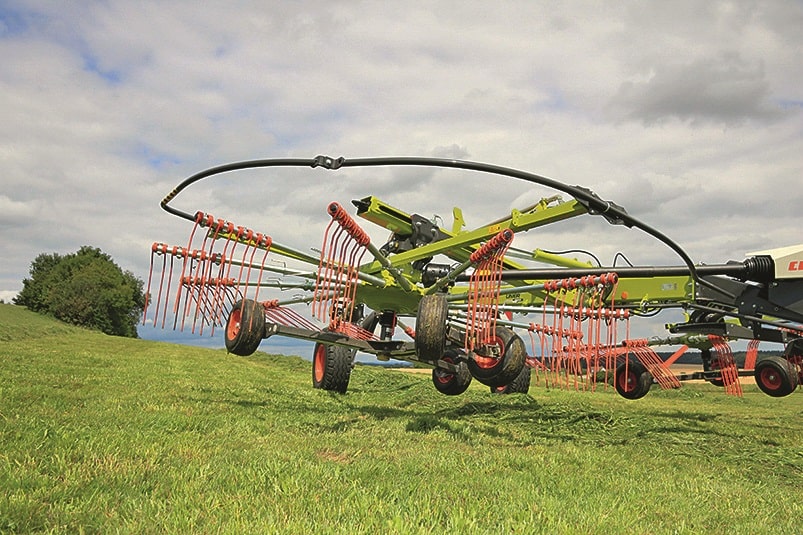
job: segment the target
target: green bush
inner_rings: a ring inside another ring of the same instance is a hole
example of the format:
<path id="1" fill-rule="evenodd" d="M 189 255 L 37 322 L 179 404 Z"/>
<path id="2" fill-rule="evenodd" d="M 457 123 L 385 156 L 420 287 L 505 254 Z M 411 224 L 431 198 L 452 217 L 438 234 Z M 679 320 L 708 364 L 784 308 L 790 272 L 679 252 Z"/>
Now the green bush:
<path id="1" fill-rule="evenodd" d="M 106 334 L 129 337 L 137 337 L 136 325 L 144 305 L 143 282 L 131 273 L 123 270 L 115 264 L 111 257 L 97 248 L 84 246 L 75 253 L 64 255 L 42 253 L 31 263 L 30 278 L 23 280 L 23 289 L 14 299 L 15 304 L 24 306 L 33 311 L 50 315 L 67 323 L 100 330 Z"/>

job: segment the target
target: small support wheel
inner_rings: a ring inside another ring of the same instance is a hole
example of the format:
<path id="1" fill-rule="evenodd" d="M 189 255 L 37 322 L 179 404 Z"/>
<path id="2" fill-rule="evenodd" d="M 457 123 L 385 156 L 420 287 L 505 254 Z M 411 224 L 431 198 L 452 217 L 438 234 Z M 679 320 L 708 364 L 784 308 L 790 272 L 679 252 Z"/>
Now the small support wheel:
<path id="1" fill-rule="evenodd" d="M 229 314 L 226 325 L 224 338 L 227 351 L 239 356 L 249 356 L 255 352 L 264 337 L 266 319 L 263 305 L 253 300 L 245 299 L 239 301 L 234 304 Z"/>
<path id="2" fill-rule="evenodd" d="M 356 352 L 346 347 L 325 344 L 318 342 L 314 347 L 312 369 L 312 380 L 314 388 L 343 393 L 347 391 L 354 358 Z"/>
<path id="3" fill-rule="evenodd" d="M 635 360 L 631 360 L 621 364 L 617 367 L 614 379 L 615 388 L 618 394 L 627 399 L 633 400 L 643 398 L 649 391 L 652 384 L 652 376 L 641 363 Z"/>
<path id="4" fill-rule="evenodd" d="M 515 380 L 521 372 L 524 366 L 527 355 L 526 347 L 522 339 L 510 329 L 498 325 L 494 339 L 485 343 L 497 345 L 499 352 L 499 357 L 491 357 L 472 354 L 468 360 L 468 367 L 473 377 L 487 386 L 494 388 L 506 385 Z"/>
<path id="5" fill-rule="evenodd" d="M 719 387 L 731 386 L 733 384 L 738 380 L 738 376 L 734 374 L 729 374 L 726 381 L 726 376 L 722 374 L 723 368 L 729 367 L 729 364 L 726 359 L 718 356 L 709 360 L 707 367 L 704 359 L 704 371 L 709 372 L 719 372 L 719 376 L 707 377 L 705 380 L 714 386 Z M 733 363 L 731 359 L 730 365 L 733 366 Z"/>
<path id="6" fill-rule="evenodd" d="M 784 357 L 796 370 L 798 378 L 798 384 L 803 384 L 803 338 L 797 338 L 788 343 L 784 352 Z"/>
<path id="7" fill-rule="evenodd" d="M 710 361 L 710 371 L 719 371 L 720 375 L 716 377 L 708 378 L 707 381 L 714 386 L 720 387 L 729 386 L 735 382 L 734 378 L 730 377 L 727 384 L 721 372 L 723 368 L 725 363 L 723 363 L 721 358 L 717 357 Z"/>
<path id="8" fill-rule="evenodd" d="M 491 392 L 501 394 L 528 393 L 531 379 L 531 368 L 525 365 L 517 377 L 511 382 L 506 385 L 495 387 L 491 387 Z"/>
<path id="9" fill-rule="evenodd" d="M 457 373 L 452 371 L 437 367 L 432 370 L 432 381 L 437 391 L 443 394 L 452 396 L 459 395 L 466 391 L 472 380 L 471 374 L 466 364 L 458 359 L 459 354 L 457 350 L 451 349 L 446 351 L 440 360 L 454 364 L 457 368 Z"/>
<path id="10" fill-rule="evenodd" d="M 701 355 L 704 372 L 710 372 L 721 371 L 720 359 L 717 357 L 712 358 L 710 348 L 701 349 Z M 714 386 L 721 387 L 725 386 L 721 373 L 717 376 L 706 377 L 705 380 Z M 695 311 L 699 313 L 701 311 Z"/>
<path id="11" fill-rule="evenodd" d="M 448 305 L 445 296 L 438 294 L 423 296 L 419 303 L 416 320 L 415 350 L 419 359 L 430 362 L 438 360 L 445 354 Z"/>
<path id="12" fill-rule="evenodd" d="M 787 360 L 781 357 L 772 356 L 761 360 L 755 365 L 754 375 L 757 386 L 766 394 L 773 397 L 783 397 L 789 395 L 794 392 L 798 384 L 798 373 L 796 367 Z"/>

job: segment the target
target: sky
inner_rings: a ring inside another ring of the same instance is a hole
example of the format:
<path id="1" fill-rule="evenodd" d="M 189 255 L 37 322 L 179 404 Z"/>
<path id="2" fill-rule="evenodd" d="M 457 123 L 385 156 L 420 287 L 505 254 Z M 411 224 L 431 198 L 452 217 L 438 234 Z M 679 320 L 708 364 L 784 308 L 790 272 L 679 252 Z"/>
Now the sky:
<path id="1" fill-rule="evenodd" d="M 803 205 L 803 31 L 803 1 L 553 2 L 515 1 L 366 2 L 346 1 L 253 2 L 103 1 L 64 2 L 0 0 L 0 215 L 2 252 L 0 298 L 8 303 L 21 288 L 33 258 L 42 253 L 75 253 L 83 244 L 101 248 L 123 268 L 146 280 L 152 242 L 185 243 L 191 227 L 160 209 L 159 202 L 181 179 L 214 165 L 259 158 L 430 156 L 471 160 L 517 168 L 590 189 L 677 241 L 695 262 L 714 263 L 743 259 L 752 251 L 803 243 L 798 213 Z M 439 217 L 451 228 L 452 206 L 461 206 L 468 225 L 478 226 L 556 192 L 492 177 L 425 169 L 301 170 L 251 172 L 211 179 L 176 200 L 176 206 L 192 213 L 200 209 L 273 235 L 274 239 L 306 250 L 320 246 L 328 203 L 375 195 L 406 211 Z M 524 248 L 589 249 L 608 265 L 619 251 L 636 265 L 680 265 L 674 252 L 642 233 L 587 216 L 570 223 L 529 232 L 517 245 Z"/>

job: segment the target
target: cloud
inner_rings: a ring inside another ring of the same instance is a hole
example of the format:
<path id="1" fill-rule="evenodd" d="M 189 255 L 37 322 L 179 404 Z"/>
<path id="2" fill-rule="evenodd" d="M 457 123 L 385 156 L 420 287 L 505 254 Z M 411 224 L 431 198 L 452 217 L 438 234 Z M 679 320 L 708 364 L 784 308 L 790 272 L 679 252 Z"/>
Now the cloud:
<path id="1" fill-rule="evenodd" d="M 748 121 L 759 123 L 771 123 L 785 116 L 780 107 L 771 103 L 769 99 L 770 92 L 762 62 L 747 62 L 737 53 L 723 53 L 716 57 L 699 59 L 688 63 L 663 65 L 644 82 L 624 82 L 611 102 L 611 106 L 628 119 L 639 120 L 649 125 L 671 119 L 689 122 L 693 127 L 705 123 L 736 125 Z"/>
<path id="2" fill-rule="evenodd" d="M 151 242 L 184 243 L 191 226 L 159 209 L 159 201 L 183 179 L 210 166 L 247 159 L 325 154 L 350 158 L 396 155 L 469 159 L 517 168 L 588 187 L 672 236 L 695 258 L 711 262 L 742 256 L 745 251 L 801 241 L 795 212 L 803 201 L 798 182 L 803 171 L 800 104 L 803 7 L 798 1 L 629 3 L 596 6 L 585 3 L 374 2 L 209 3 L 189 9 L 185 3 L 166 1 L 110 1 L 73 4 L 6 1 L 0 9 L 0 114 L 0 218 L 8 231 L 0 235 L 4 257 L 0 275 L 0 291 L 18 292 L 31 260 L 43 252 L 73 252 L 83 245 L 98 246 L 140 277 L 147 275 Z M 203 210 L 258 230 L 299 248 L 319 247 L 330 200 L 342 203 L 373 194 L 406 211 L 441 216 L 450 227 L 452 206 L 460 206 L 469 225 L 480 225 L 556 192 L 522 182 L 480 174 L 421 168 L 263 170 L 212 178 L 184 191 L 175 204 L 188 211 Z M 606 260 L 622 249 L 634 263 L 677 263 L 675 255 L 654 241 L 591 217 L 527 232 L 520 241 L 530 247 L 589 248 Z M 380 242 L 387 232 L 368 227 Z"/>
<path id="3" fill-rule="evenodd" d="M 5 228 L 13 228 L 25 225 L 27 221 L 37 216 L 40 209 L 38 202 L 34 201 L 26 202 L 14 200 L 5 195 L 0 194 L 0 223 Z"/>

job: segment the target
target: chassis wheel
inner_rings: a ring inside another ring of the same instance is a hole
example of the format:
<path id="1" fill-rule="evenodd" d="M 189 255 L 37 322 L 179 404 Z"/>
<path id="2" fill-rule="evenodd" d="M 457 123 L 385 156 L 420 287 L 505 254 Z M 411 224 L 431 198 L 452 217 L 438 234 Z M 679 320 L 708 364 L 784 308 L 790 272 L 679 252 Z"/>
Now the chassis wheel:
<path id="1" fill-rule="evenodd" d="M 803 384 L 803 338 L 797 338 L 787 344 L 784 354 L 784 358 L 796 369 L 798 380 L 797 379 L 798 384 Z"/>
<path id="2" fill-rule="evenodd" d="M 774 356 L 763 359 L 756 364 L 754 372 L 756 383 L 763 392 L 772 397 L 782 397 L 793 393 L 798 384 L 798 372 L 795 366 L 785 359 L 781 357 Z"/>
<path id="3" fill-rule="evenodd" d="M 718 356 L 709 360 L 703 359 L 703 366 L 705 372 L 720 372 L 719 376 L 709 377 L 705 380 L 714 386 L 723 387 L 732 385 L 736 379 L 729 376 L 727 382 L 721 372 L 723 368 L 726 364 L 723 358 Z"/>
<path id="4" fill-rule="evenodd" d="M 347 390 L 353 365 L 354 351 L 345 347 L 319 343 L 315 344 L 313 355 L 312 372 L 312 380 L 314 388 L 343 393 Z"/>
<path id="5" fill-rule="evenodd" d="M 472 381 L 472 377 L 467 365 L 462 361 L 458 361 L 459 352 L 456 350 L 451 349 L 446 351 L 441 360 L 457 365 L 457 372 L 453 372 L 445 369 L 436 367 L 432 371 L 432 380 L 435 387 L 440 393 L 447 395 L 459 395 L 466 391 Z"/>
<path id="6" fill-rule="evenodd" d="M 248 356 L 255 352 L 264 337 L 265 327 L 265 315 L 263 305 L 249 298 L 235 303 L 230 311 L 225 330 L 225 345 L 228 352 L 241 356 Z"/>
<path id="7" fill-rule="evenodd" d="M 518 376 L 511 382 L 506 385 L 497 387 L 491 387 L 491 392 L 501 394 L 528 393 L 531 379 L 531 368 L 528 366 L 524 366 Z"/>
<path id="8" fill-rule="evenodd" d="M 484 384 L 493 388 L 506 385 L 515 380 L 521 372 L 524 365 L 527 354 L 525 345 L 522 339 L 511 330 L 500 326 L 496 328 L 496 335 L 493 340 L 485 343 L 494 344 L 499 348 L 499 357 L 490 357 L 474 354 L 470 355 L 468 361 L 468 367 L 473 377 Z"/>
<path id="9" fill-rule="evenodd" d="M 418 358 L 425 361 L 435 361 L 444 355 L 446 347 L 446 332 L 448 305 L 444 295 L 424 295 L 419 303 L 416 321 L 415 347 Z"/>
<path id="10" fill-rule="evenodd" d="M 640 362 L 633 360 L 620 364 L 616 370 L 614 381 L 616 391 L 624 398 L 633 400 L 643 398 L 649 391 L 652 384 L 652 376 Z"/>
<path id="11" fill-rule="evenodd" d="M 708 382 L 715 386 L 729 386 L 736 382 L 736 379 L 733 377 L 728 377 L 727 382 L 722 374 L 722 367 L 723 362 L 717 357 L 711 361 L 711 371 L 720 371 L 719 377 L 715 377 L 707 379 Z"/>

